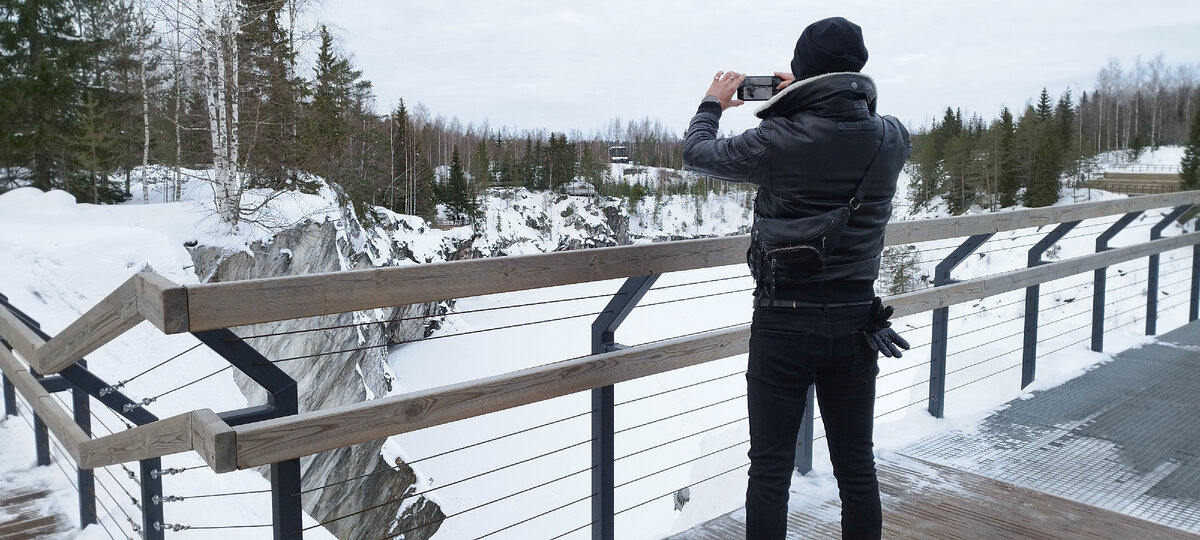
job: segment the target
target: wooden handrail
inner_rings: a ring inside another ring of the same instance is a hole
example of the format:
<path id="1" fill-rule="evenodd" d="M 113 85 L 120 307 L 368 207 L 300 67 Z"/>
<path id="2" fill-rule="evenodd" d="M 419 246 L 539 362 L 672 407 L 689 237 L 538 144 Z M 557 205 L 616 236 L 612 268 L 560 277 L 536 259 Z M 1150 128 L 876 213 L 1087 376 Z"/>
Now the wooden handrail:
<path id="1" fill-rule="evenodd" d="M 30 406 L 33 411 L 45 424 L 67 453 L 74 461 L 79 462 L 82 448 L 89 440 L 88 435 L 73 421 L 72 417 L 42 386 L 27 368 L 6 348 L 0 345 L 0 370 L 12 383 L 15 389 Z"/>
<path id="2" fill-rule="evenodd" d="M 195 450 L 211 469 L 219 473 L 236 470 L 236 455 L 235 432 L 210 409 L 201 409 L 161 420 L 95 439 L 86 441 L 81 446 L 77 462 L 80 468 L 89 469 L 175 454 Z"/>
<path id="3" fill-rule="evenodd" d="M 745 261 L 745 239 L 741 237 L 722 237 L 711 239 L 695 240 L 417 265 L 195 285 L 187 287 L 190 328 L 193 332 L 320 315 L 539 288 L 735 264 Z"/>
<path id="4" fill-rule="evenodd" d="M 6 309 L 0 309 L 0 332 L 22 355 L 36 371 L 42 374 L 55 374 L 147 319 L 166 333 L 186 332 L 187 324 L 186 292 L 184 288 L 147 269 L 132 276 L 124 283 L 51 339 L 44 341 Z"/>
<path id="5" fill-rule="evenodd" d="M 0 306 L 0 336 L 31 365 L 36 363 L 37 349 L 46 343 L 41 337 L 22 322 L 16 314 Z"/>
<path id="6" fill-rule="evenodd" d="M 1161 208 L 1200 204 L 1200 191 L 1187 191 L 1049 207 L 923 220 L 890 223 L 885 238 L 885 245 L 896 245 L 954 238 L 1044 226 Z"/>
<path id="7" fill-rule="evenodd" d="M 748 352 L 749 324 L 733 328 L 580 358 L 481 379 L 235 427 L 239 468 L 264 465 L 510 408 Z M 1200 231 L 1047 264 L 964 281 L 951 285 L 897 295 L 886 299 L 900 317 L 1016 290 L 1124 262 L 1200 243 Z"/>
<path id="8" fill-rule="evenodd" d="M 744 263 L 748 238 L 744 235 L 706 239 L 531 255 L 347 271 L 310 275 L 191 285 L 186 287 L 188 318 L 192 332 L 337 313 L 531 289 Z M 1200 190 L 1016 211 L 893 223 L 887 226 L 885 244 L 896 245 L 1007 231 L 1167 207 L 1200 203 Z"/>

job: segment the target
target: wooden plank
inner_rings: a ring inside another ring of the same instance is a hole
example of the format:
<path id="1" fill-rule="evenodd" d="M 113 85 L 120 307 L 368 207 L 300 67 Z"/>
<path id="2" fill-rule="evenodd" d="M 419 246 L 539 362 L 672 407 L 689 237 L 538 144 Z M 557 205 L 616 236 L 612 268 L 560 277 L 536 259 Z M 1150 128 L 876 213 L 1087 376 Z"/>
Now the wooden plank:
<path id="1" fill-rule="evenodd" d="M 90 469 L 174 454 L 192 450 L 192 430 L 191 423 L 192 413 L 185 413 L 99 438 L 87 441 L 83 445 L 77 462 L 81 468 Z"/>
<path id="2" fill-rule="evenodd" d="M 0 307 L 0 335 L 26 362 L 31 364 L 36 361 L 37 351 L 45 342 L 42 338 L 27 326 L 13 313 L 7 309 Z"/>
<path id="3" fill-rule="evenodd" d="M 218 474 L 237 470 L 236 432 L 210 409 L 204 409 L 191 412 L 192 446 L 205 462 Z"/>
<path id="4" fill-rule="evenodd" d="M 557 397 L 745 353 L 748 348 L 749 324 L 731 329 L 593 356 L 574 359 L 506 374 L 442 387 L 235 427 L 237 434 L 237 466 L 242 469 L 295 458 Z"/>
<path id="5" fill-rule="evenodd" d="M 59 372 L 144 320 L 138 311 L 138 280 L 136 276 L 131 278 L 45 344 L 38 349 L 38 357 L 30 364 L 42 374 L 51 374 Z"/>
<path id="6" fill-rule="evenodd" d="M 1022 269 L 964 281 L 936 288 L 916 291 L 889 297 L 887 303 L 893 306 L 897 317 L 914 314 L 1012 291 L 1082 273 L 1172 250 L 1187 247 L 1200 242 L 1200 232 L 1185 234 L 1030 268 Z"/>
<path id="7" fill-rule="evenodd" d="M 21 485 L 33 483 L 27 478 L 13 470 L 0 477 L 0 538 L 7 540 L 43 540 L 49 538 L 69 538 L 77 536 L 72 520 L 54 502 L 58 496 L 39 482 L 34 485 Z"/>
<path id="8" fill-rule="evenodd" d="M 1037 227 L 1153 209 L 1180 206 L 1200 203 L 1200 191 L 1186 191 L 1087 203 L 1003 212 L 894 223 L 889 224 L 885 238 L 885 245 L 906 244 Z"/>
<path id="9" fill-rule="evenodd" d="M 26 366 L 21 363 L 8 349 L 0 346 L 0 368 L 23 398 L 46 425 L 48 429 L 60 443 L 73 460 L 79 462 L 82 445 L 90 438 L 74 421 L 70 413 L 42 387 Z"/>
<path id="10" fill-rule="evenodd" d="M 188 331 L 187 314 L 187 292 L 185 288 L 154 272 L 144 271 L 135 275 L 137 282 L 138 300 L 137 305 L 139 314 L 167 334 L 181 333 Z"/>
<path id="11" fill-rule="evenodd" d="M 719 238 L 419 265 L 196 285 L 186 287 L 189 330 L 198 331 L 344 312 L 636 276 L 744 263 L 748 239 L 746 235 Z M 1027 228 L 1152 209 L 1200 203 L 1200 190 L 1064 206 L 889 224 L 885 241 L 889 246 Z"/>
<path id="12" fill-rule="evenodd" d="M 570 284 L 744 263 L 747 239 L 743 236 L 708 239 L 464 261 L 196 285 L 187 287 L 190 330 L 197 331 L 328 314 Z"/>

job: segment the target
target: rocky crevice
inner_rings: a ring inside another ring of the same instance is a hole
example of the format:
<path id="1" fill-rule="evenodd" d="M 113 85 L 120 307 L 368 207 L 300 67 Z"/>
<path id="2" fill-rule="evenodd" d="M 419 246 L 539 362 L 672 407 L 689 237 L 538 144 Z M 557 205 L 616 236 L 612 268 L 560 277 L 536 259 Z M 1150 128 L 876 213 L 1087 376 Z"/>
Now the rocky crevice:
<path id="1" fill-rule="evenodd" d="M 231 329 L 297 381 L 300 412 L 314 411 L 363 401 L 389 393 L 392 379 L 386 364 L 387 344 L 425 337 L 429 327 L 424 317 L 439 317 L 439 305 L 430 303 L 261 324 Z M 303 494 L 303 507 L 313 518 L 322 522 L 373 507 L 378 507 L 347 519 L 334 521 L 326 527 L 340 538 L 359 537 L 366 531 L 383 533 L 438 522 L 445 516 L 435 503 L 423 497 L 395 500 L 417 490 L 415 473 L 404 462 L 387 463 L 380 453 L 384 440 L 377 440 L 300 459 L 303 490 L 327 487 Z M 249 252 L 199 246 L 190 248 L 196 271 L 203 281 L 214 282 L 322 273 L 373 267 L 370 256 L 352 247 L 351 235 L 343 234 L 339 223 L 331 222 L 307 223 L 278 233 L 271 242 L 251 244 Z M 250 405 L 266 404 L 267 392 L 238 371 L 234 377 Z M 437 523 L 411 532 L 404 537 L 415 540 L 430 538 L 438 529 Z"/>

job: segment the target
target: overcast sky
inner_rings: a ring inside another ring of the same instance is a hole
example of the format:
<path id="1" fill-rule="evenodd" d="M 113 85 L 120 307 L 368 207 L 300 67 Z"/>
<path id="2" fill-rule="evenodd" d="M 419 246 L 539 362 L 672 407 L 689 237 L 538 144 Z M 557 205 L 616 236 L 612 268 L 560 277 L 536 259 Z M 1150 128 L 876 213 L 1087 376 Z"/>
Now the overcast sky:
<path id="1" fill-rule="evenodd" d="M 1046 86 L 1055 97 L 1069 88 L 1075 96 L 1094 87 L 1097 72 L 1114 56 L 1127 69 L 1139 54 L 1145 61 L 1162 52 L 1167 65 L 1200 64 L 1200 5 L 1195 0 L 999 1 L 942 0 L 898 2 L 765 0 L 761 1 L 559 0 L 324 0 L 310 15 L 327 23 L 365 78 L 373 82 L 381 115 L 402 97 L 409 106 L 422 102 L 433 114 L 459 118 L 463 124 L 489 122 L 491 128 L 599 131 L 615 116 L 625 121 L 650 117 L 681 134 L 716 70 L 733 70 L 753 75 L 788 69 L 795 42 L 805 25 L 827 16 L 841 15 L 862 26 L 870 57 L 863 71 L 875 79 L 879 92 L 879 112 L 896 116 L 914 128 L 940 116 L 948 105 L 992 119 L 1003 105 L 1019 108 Z M 753 103 L 725 112 L 721 129 L 739 131 L 756 125 Z"/>

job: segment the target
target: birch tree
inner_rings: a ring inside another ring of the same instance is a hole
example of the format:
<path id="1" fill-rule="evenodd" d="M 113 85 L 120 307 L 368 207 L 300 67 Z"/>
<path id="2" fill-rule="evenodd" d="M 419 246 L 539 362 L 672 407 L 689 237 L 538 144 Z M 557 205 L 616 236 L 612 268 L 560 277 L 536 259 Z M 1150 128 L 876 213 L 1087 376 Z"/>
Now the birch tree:
<path id="1" fill-rule="evenodd" d="M 211 180 L 214 186 L 216 211 L 223 222 L 236 226 L 241 218 L 241 200 L 244 189 L 239 169 L 238 50 L 239 12 L 234 0 L 194 0 L 191 16 L 200 58 L 200 68 L 205 94 L 209 125 L 212 160 Z"/>

